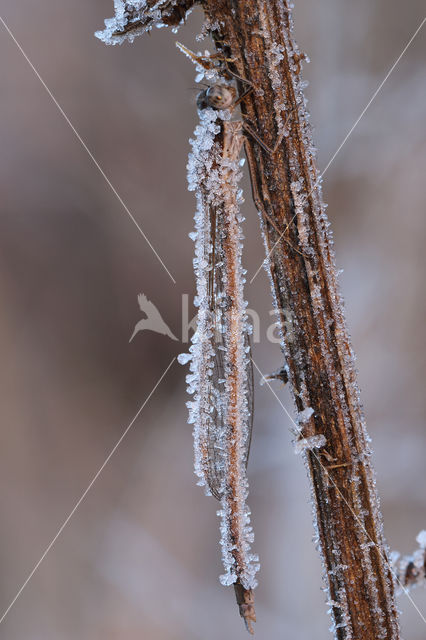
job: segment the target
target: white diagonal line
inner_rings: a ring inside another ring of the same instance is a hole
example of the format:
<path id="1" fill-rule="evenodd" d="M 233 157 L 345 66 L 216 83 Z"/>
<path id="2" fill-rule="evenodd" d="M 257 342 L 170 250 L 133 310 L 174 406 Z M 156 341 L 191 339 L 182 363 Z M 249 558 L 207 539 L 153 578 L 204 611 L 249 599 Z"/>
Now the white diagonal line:
<path id="1" fill-rule="evenodd" d="M 360 121 L 386 82 L 415 38 L 420 31 L 426 21 L 426 16 L 420 24 L 394 63 L 391 67 L 381 83 L 379 85 L 369 101 L 349 131 L 336 151 L 331 158 L 322 172 L 320 177 L 324 176 L 326 172 Z"/>
<path id="2" fill-rule="evenodd" d="M 397 574 L 394 570 L 389 561 L 383 553 L 379 546 L 374 542 L 357 514 L 353 510 L 341 492 L 331 476 L 328 472 L 327 467 L 323 464 L 314 448 L 309 451 L 326 473 L 329 481 L 333 484 L 334 488 L 351 513 L 354 518 L 362 529 L 367 537 L 374 545 L 387 566 L 404 593 L 419 615 L 426 626 L 426 619 L 414 601 L 406 587 L 401 582 Z M 268 387 L 279 403 L 281 407 L 297 430 L 298 434 L 302 435 L 302 432 L 299 426 L 294 420 L 272 387 L 268 379 L 261 371 L 255 361 L 251 358 L 254 365 L 260 375 L 262 380 L 268 385 Z"/>
<path id="3" fill-rule="evenodd" d="M 371 98 L 333 155 L 322 172 L 318 177 L 314 185 L 306 197 L 308 198 L 335 159 L 362 118 L 394 70 L 422 28 L 426 20 L 426 16 L 421 22 L 388 72 L 373 94 Z M 250 283 L 251 285 L 257 276 L 266 260 L 268 259 L 282 238 L 297 215 L 296 213 L 285 227 L 285 228 L 270 250 L 266 258 L 262 262 L 251 279 Z"/>
<path id="4" fill-rule="evenodd" d="M 176 281 L 155 249 L 137 221 L 129 209 L 116 189 L 113 185 L 96 159 L 57 100 L 24 50 L 2 17 L 0 15 L 0 20 L 6 30 L 35 74 L 50 97 L 80 143 L 83 147 L 125 211 L 149 246 L 175 285 Z"/>
<path id="5" fill-rule="evenodd" d="M 118 448 L 133 425 L 148 402 L 165 376 L 176 359 L 175 356 L 169 364 L 149 394 L 144 402 L 127 427 L 87 487 L 61 526 L 56 534 L 47 547 L 42 555 L 3 614 L 0 619 L 1 624 L 24 590 L 52 548 L 87 495 L 107 464 Z"/>

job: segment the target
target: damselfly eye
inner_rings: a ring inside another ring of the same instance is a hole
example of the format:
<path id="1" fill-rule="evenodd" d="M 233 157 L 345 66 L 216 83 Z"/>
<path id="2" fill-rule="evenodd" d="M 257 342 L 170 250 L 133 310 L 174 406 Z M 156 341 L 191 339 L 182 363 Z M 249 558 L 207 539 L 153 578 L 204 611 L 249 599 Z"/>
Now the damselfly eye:
<path id="1" fill-rule="evenodd" d="M 225 109 L 229 108 L 233 105 L 235 97 L 235 88 L 224 85 L 213 85 L 206 90 L 205 95 L 206 102 L 207 106 L 218 109 Z"/>

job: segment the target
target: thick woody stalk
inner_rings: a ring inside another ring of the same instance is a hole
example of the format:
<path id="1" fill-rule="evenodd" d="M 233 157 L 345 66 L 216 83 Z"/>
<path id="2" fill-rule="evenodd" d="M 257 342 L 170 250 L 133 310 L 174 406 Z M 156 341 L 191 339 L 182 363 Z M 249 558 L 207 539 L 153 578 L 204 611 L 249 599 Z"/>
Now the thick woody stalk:
<path id="1" fill-rule="evenodd" d="M 384 539 L 366 431 L 356 381 L 352 350 L 345 325 L 327 219 L 322 201 L 300 78 L 300 65 L 302 58 L 293 39 L 290 8 L 286 0 L 204 0 L 203 5 L 218 48 L 232 61 L 231 69 L 255 88 L 242 104 L 244 115 L 265 143 L 273 149 L 277 139 L 282 139 L 276 153 L 268 153 L 253 139 L 248 138 L 246 144 L 254 196 L 260 215 L 267 256 L 266 262 L 283 337 L 282 344 L 297 412 L 313 409 L 311 417 L 301 425 L 302 437 L 325 436 L 326 442 L 323 450 L 307 450 L 305 454 L 312 492 L 319 549 L 322 557 L 335 635 L 337 639 L 390 640 L 400 637 L 387 549 Z"/>

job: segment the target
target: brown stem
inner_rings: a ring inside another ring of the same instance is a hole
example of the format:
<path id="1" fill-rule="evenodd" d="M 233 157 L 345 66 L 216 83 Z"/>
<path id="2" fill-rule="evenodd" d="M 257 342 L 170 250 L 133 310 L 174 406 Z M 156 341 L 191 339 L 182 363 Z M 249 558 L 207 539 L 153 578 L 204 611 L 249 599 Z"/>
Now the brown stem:
<path id="1" fill-rule="evenodd" d="M 318 541 L 323 561 L 336 638 L 372 640 L 399 638 L 399 632 L 387 548 L 384 541 L 367 436 L 356 382 L 352 350 L 345 324 L 328 227 L 320 192 L 318 174 L 312 154 L 311 138 L 299 76 L 302 57 L 293 39 L 290 9 L 286 0 L 204 0 L 203 5 L 219 50 L 232 62 L 230 68 L 256 88 L 242 103 L 243 113 L 256 125 L 259 136 L 271 148 L 287 128 L 276 153 L 269 154 L 249 136 L 246 141 L 253 191 L 260 214 L 274 299 L 283 337 L 282 343 L 297 411 L 311 407 L 314 412 L 309 420 L 303 423 L 302 437 L 324 434 L 326 440 L 324 456 L 317 449 L 307 450 L 306 458 L 315 510 Z M 335 463 L 327 468 L 328 458 Z"/>

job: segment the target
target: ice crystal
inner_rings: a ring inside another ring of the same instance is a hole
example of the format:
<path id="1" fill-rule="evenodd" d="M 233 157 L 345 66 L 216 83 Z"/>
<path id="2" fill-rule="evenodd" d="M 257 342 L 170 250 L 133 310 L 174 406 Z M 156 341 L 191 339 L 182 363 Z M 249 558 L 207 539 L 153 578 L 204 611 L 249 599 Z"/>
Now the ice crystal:
<path id="1" fill-rule="evenodd" d="M 326 442 L 326 439 L 324 435 L 320 434 L 306 438 L 298 439 L 294 444 L 294 450 L 295 454 L 299 454 L 303 452 L 308 450 L 319 449 L 325 446 Z"/>
<path id="2" fill-rule="evenodd" d="M 314 410 L 311 408 L 313 407 L 310 407 L 306 408 L 297 414 L 297 419 L 299 426 L 302 425 L 308 421 L 314 413 Z"/>
<path id="3" fill-rule="evenodd" d="M 416 538 L 417 543 L 418 543 L 420 548 L 425 549 L 426 549 L 426 530 L 421 530 L 423 531 L 420 531 Z"/>
<path id="4" fill-rule="evenodd" d="M 192 354 L 186 353 L 181 353 L 183 354 L 179 354 L 177 358 L 178 362 L 183 365 L 187 364 L 192 358 Z"/>

